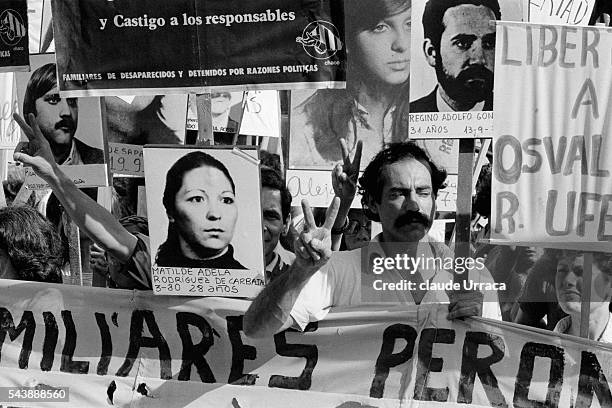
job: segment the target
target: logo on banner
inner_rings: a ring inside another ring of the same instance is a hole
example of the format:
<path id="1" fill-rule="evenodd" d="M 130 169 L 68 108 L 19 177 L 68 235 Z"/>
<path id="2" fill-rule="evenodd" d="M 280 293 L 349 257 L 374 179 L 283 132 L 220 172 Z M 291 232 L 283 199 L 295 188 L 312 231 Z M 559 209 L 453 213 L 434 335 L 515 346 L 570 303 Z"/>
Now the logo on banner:
<path id="1" fill-rule="evenodd" d="M 343 45 L 340 39 L 338 31 L 332 23 L 322 20 L 318 20 L 308 24 L 303 31 L 302 36 L 296 38 L 296 42 L 301 44 L 308 55 L 316 59 L 328 59 L 334 56 L 341 49 Z"/>
<path id="2" fill-rule="evenodd" d="M 6 9 L 0 15 L 0 38 L 7 46 L 15 46 L 21 39 L 27 35 L 26 29 L 20 14 L 11 9 Z"/>

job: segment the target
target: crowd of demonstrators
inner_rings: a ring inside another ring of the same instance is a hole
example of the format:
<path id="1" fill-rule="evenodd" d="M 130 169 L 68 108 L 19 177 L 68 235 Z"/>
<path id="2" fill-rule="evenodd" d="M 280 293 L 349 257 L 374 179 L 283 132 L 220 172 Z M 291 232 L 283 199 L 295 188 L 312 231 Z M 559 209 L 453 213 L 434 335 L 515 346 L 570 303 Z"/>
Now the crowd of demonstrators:
<path id="1" fill-rule="evenodd" d="M 476 242 L 475 257 L 483 256 L 486 260 L 485 264 L 496 281 L 507 283 L 507 290 L 498 292 L 504 320 L 538 328 L 579 336 L 582 289 L 582 279 L 584 254 L 576 251 L 568 251 L 559 249 L 489 244 L 486 240 L 489 235 L 490 222 L 484 228 L 484 243 Z M 599 253 L 594 255 L 592 274 L 591 304 L 589 328 L 589 338 L 608 342 L 612 342 L 612 327 L 608 328 L 609 313 L 612 308 L 610 301 L 610 279 L 612 279 L 612 255 Z M 491 212 L 491 165 L 487 164 L 482 170 L 476 188 L 476 194 L 473 201 L 473 212 L 489 220 Z"/>
<path id="2" fill-rule="evenodd" d="M 323 319 L 332 307 L 362 304 L 364 292 L 372 292 L 369 288 L 373 275 L 371 270 L 361 266 L 361 249 L 332 252 L 332 230 L 341 207 L 349 206 L 354 197 L 355 185 L 346 182 L 347 189 L 352 186 L 353 196 L 335 197 L 329 208 L 323 226 L 317 226 L 308 203 L 302 202 L 306 225 L 295 245 L 296 259 L 287 272 L 266 286 L 252 303 L 245 316 L 245 334 L 252 337 L 268 336 L 290 327 L 305 328 L 308 323 Z M 382 223 L 382 232 L 371 241 L 370 247 L 387 257 L 406 254 L 414 258 L 424 250 L 431 256 L 439 258 L 453 257 L 452 252 L 444 244 L 432 241 L 427 234 L 432 224 L 436 208 L 435 199 L 439 190 L 445 186 L 446 172 L 438 168 L 421 148 L 411 142 L 391 144 L 376 155 L 368 165 L 359 181 L 362 204 L 369 219 Z M 501 319 L 496 292 L 463 291 L 459 292 L 416 290 L 382 294 L 386 299 L 408 304 L 449 303 L 449 319 L 475 315 Z M 380 278 L 398 282 L 402 279 L 415 280 L 448 281 L 454 277 L 451 272 L 436 265 L 432 268 L 419 268 L 415 271 L 393 269 L 385 271 Z M 469 278 L 481 282 L 493 282 L 488 272 L 483 268 L 469 271 Z"/>
<path id="3" fill-rule="evenodd" d="M 342 161 L 332 169 L 332 182 L 336 197 L 318 224 L 308 204 L 303 202 L 304 226 L 294 244 L 295 254 L 280 245 L 280 237 L 288 235 L 291 225 L 291 197 L 279 167 L 278 156 L 263 155 L 261 171 L 265 271 L 267 286 L 253 302 L 245 318 L 245 332 L 250 336 L 265 336 L 290 327 L 304 328 L 309 322 L 323 319 L 331 307 L 361 304 L 373 277 L 371 270 L 361 268 L 362 246 L 392 259 L 401 252 L 416 257 L 424 247 L 435 258 L 453 257 L 452 251 L 442 243 L 435 242 L 427 235 L 436 213 L 435 198 L 445 182 L 446 173 L 432 162 L 426 152 L 412 142 L 392 143 L 377 154 L 359 179 L 361 142 L 352 161 L 345 141 L 341 140 Z M 392 294 L 395 301 L 408 304 L 449 303 L 449 319 L 477 315 L 578 335 L 582 289 L 583 255 L 572 251 L 546 249 L 541 254 L 530 248 L 480 244 L 473 257 L 484 256 L 486 268 L 470 271 L 469 278 L 481 282 L 505 282 L 510 290 L 497 292 L 453 292 L 418 290 Z M 151 290 L 151 260 L 147 221 L 141 217 L 131 216 L 118 219 L 75 186 L 59 168 L 50 145 L 33 116 L 28 116 L 29 125 L 20 117 L 15 118 L 29 139 L 29 154 L 19 151 L 15 153 L 15 160 L 32 167 L 49 185 L 68 216 L 96 243 L 92 263 L 109 275 L 108 287 Z M 16 205 L 0 210 L 0 255 L 3 278 L 62 283 L 62 269 L 68 267 L 66 242 L 59 239 L 54 225 L 31 206 Z M 594 254 L 589 338 L 602 341 L 612 341 L 612 329 L 608 325 L 612 292 L 612 254 Z M 391 282 L 403 279 L 441 281 L 453 280 L 452 270 L 422 268 L 408 275 L 398 269 L 387 271 L 381 276 Z M 473 208 L 482 216 L 490 218 L 490 168 L 486 168 L 477 189 Z M 202 166 L 198 162 L 173 179 L 179 191 L 188 173 Z M 349 208 L 359 189 L 363 210 Z M 382 234 L 371 237 L 371 222 L 381 222 Z M 231 185 L 231 177 L 216 167 L 226 180 Z M 170 206 L 168 214 L 178 218 Z M 167 201 L 179 194 L 172 191 Z"/>
<path id="4" fill-rule="evenodd" d="M 14 156 L 15 160 L 32 167 L 37 174 L 47 182 L 72 220 L 97 244 L 101 257 L 103 252 L 108 264 L 110 276 L 115 285 L 128 289 L 151 289 L 151 262 L 149 237 L 143 220 L 131 218 L 120 222 L 109 212 L 76 187 L 62 171 L 54 159 L 49 142 L 43 135 L 32 114 L 28 118 L 29 124 L 16 114 L 15 119 L 29 139 L 30 153 L 16 152 Z M 264 255 L 269 264 L 267 269 L 273 270 L 291 262 L 291 256 L 279 248 L 278 242 L 281 235 L 287 231 L 290 220 L 289 213 L 291 197 L 280 174 L 273 168 L 264 166 L 263 172 L 262 205 L 265 210 L 263 230 L 269 244 L 264 246 Z M 176 203 L 178 196 L 189 173 L 206 166 L 206 170 L 217 169 L 221 176 L 227 179 L 227 184 L 232 185 L 231 177 L 208 159 L 202 160 L 199 156 L 174 165 L 178 168 L 177 175 L 171 175 L 170 181 L 182 180 L 180 184 L 166 181 L 167 191 L 173 183 L 179 190 L 165 192 L 165 203 L 168 214 L 181 224 L 185 224 L 189 214 L 179 214 Z M 180 248 L 183 240 L 188 247 L 193 246 L 193 242 L 177 233 Z M 283 262 L 279 264 L 277 256 L 282 255 Z M 207 179 L 205 176 L 197 179 Z M 273 272 L 273 277 L 279 272 Z"/>

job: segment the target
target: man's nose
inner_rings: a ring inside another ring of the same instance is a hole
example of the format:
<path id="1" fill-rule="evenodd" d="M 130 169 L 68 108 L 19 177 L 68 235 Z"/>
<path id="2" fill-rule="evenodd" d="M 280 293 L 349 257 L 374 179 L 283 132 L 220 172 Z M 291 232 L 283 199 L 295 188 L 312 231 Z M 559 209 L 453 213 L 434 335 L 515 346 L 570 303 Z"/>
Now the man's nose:
<path id="1" fill-rule="evenodd" d="M 69 116 L 73 115 L 72 114 L 69 106 L 67 102 L 66 103 L 66 99 L 63 98 L 58 102 L 60 114 L 60 117 Z"/>
<path id="2" fill-rule="evenodd" d="M 472 43 L 469 52 L 469 60 L 470 64 L 484 65 L 486 61 L 484 50 L 482 46 L 482 40 L 477 40 Z"/>
<path id="3" fill-rule="evenodd" d="M 403 205 L 404 209 L 410 211 L 418 211 L 420 208 L 419 204 L 418 204 L 416 192 L 413 191 L 405 195 L 405 197 Z"/>

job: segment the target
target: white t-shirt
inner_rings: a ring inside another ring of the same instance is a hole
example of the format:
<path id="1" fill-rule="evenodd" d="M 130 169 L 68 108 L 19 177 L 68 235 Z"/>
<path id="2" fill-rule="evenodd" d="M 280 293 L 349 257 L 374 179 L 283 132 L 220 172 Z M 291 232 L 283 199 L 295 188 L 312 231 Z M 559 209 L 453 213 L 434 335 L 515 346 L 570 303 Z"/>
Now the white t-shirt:
<path id="1" fill-rule="evenodd" d="M 374 290 L 373 285 L 375 280 L 392 283 L 399 282 L 406 277 L 406 272 L 402 273 L 395 269 L 387 270 L 380 274 L 374 274 L 369 266 L 362 269 L 362 264 L 368 266 L 367 259 L 376 256 L 384 257 L 384 252 L 379 243 L 379 235 L 373 239 L 369 246 L 364 249 L 334 252 L 328 262 L 310 278 L 300 293 L 290 313 L 297 325 L 303 330 L 309 322 L 322 320 L 332 307 L 348 306 L 369 303 L 377 303 L 381 302 L 415 304 L 413 294 L 408 290 Z M 432 283 L 444 284 L 453 281 L 453 271 L 432 266 L 428 268 L 419 268 L 417 274 L 423 282 L 428 280 Z M 421 241 L 423 246 L 419 246 L 419 256 L 436 258 L 454 258 L 452 251 L 444 244 L 433 242 L 428 238 Z M 498 320 L 502 320 L 497 293 L 489 290 L 483 291 L 484 297 L 482 317 Z M 426 290 L 420 304 L 449 303 L 448 294 L 443 290 Z M 492 284 L 494 281 L 489 271 L 484 267 L 481 269 L 473 268 L 467 277 L 472 281 Z M 378 282 L 377 287 L 382 286 Z"/>

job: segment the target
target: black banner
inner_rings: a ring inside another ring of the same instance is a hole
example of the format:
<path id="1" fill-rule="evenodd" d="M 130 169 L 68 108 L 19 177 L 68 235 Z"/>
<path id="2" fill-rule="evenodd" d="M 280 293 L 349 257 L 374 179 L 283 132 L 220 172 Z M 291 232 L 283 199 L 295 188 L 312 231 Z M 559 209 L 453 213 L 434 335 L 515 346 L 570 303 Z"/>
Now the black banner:
<path id="1" fill-rule="evenodd" d="M 345 48 L 343 34 L 343 6 L 340 0 L 261 0 L 248 2 L 236 0 L 176 0 L 172 1 L 130 0 L 82 0 L 78 2 L 58 1 L 53 3 L 57 55 L 60 89 L 72 96 L 147 93 L 160 89 L 197 90 L 220 87 L 229 90 L 345 87 Z"/>
<path id="2" fill-rule="evenodd" d="M 27 11 L 27 4 L 26 0 L 3 0 L 0 4 L 0 72 L 25 71 L 29 70 L 28 28 Z"/>

